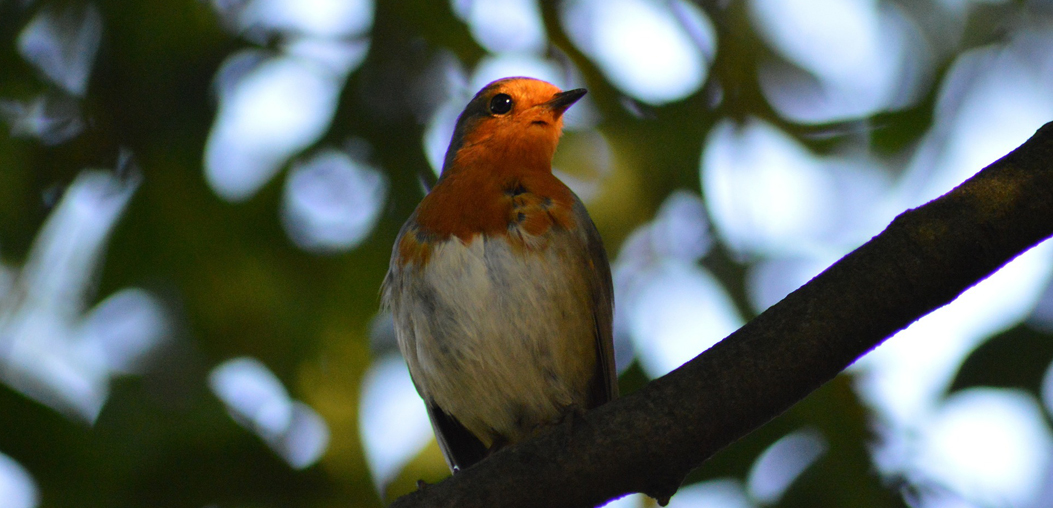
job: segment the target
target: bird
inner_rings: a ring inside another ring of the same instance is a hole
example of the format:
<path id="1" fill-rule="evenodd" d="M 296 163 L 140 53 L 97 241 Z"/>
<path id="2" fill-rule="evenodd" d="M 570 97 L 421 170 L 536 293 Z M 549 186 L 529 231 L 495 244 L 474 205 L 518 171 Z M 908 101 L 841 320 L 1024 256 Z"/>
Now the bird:
<path id="1" fill-rule="evenodd" d="M 543 427 L 558 424 L 618 397 L 612 333 L 613 293 L 609 263 L 601 238 L 582 201 L 552 173 L 552 160 L 562 133 L 564 112 L 587 93 L 585 89 L 562 91 L 552 83 L 524 76 L 491 81 L 474 96 L 459 115 L 439 178 L 403 225 L 394 243 L 388 272 L 382 284 L 382 303 L 393 315 L 397 341 L 414 385 L 425 404 L 436 439 L 449 468 L 455 473 L 477 463 L 501 448 L 521 441 Z"/>

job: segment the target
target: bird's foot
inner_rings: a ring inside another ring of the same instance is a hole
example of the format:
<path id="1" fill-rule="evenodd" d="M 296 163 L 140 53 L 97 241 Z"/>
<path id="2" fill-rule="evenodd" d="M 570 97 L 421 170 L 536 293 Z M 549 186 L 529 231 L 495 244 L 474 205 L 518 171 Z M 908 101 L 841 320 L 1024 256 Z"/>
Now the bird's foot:
<path id="1" fill-rule="evenodd" d="M 571 404 L 565 407 L 565 408 L 556 424 L 561 426 L 565 431 L 566 437 L 569 439 L 576 427 L 585 423 L 584 417 L 587 410 L 582 406 L 578 404 Z"/>
<path id="2" fill-rule="evenodd" d="M 486 456 L 488 457 L 497 451 L 509 444 L 509 441 L 503 436 L 498 436 L 494 438 L 491 444 L 487 449 Z"/>

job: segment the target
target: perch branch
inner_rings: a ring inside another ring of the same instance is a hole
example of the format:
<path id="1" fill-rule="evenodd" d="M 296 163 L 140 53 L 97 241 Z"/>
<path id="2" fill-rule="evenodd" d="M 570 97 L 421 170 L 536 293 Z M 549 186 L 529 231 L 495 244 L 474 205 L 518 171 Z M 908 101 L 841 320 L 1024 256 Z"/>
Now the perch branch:
<path id="1" fill-rule="evenodd" d="M 900 215 L 882 232 L 712 348 L 681 367 L 632 394 L 594 410 L 568 426 L 545 429 L 529 440 L 502 450 L 481 463 L 446 480 L 395 500 L 394 507 L 556 507 L 579 508 L 593 506 L 629 493 L 642 492 L 663 501 L 674 493 L 687 474 L 716 452 L 780 414 L 896 332 L 943 305 L 1053 233 L 1053 121 L 1040 129 L 1030 140 L 944 196 Z"/>

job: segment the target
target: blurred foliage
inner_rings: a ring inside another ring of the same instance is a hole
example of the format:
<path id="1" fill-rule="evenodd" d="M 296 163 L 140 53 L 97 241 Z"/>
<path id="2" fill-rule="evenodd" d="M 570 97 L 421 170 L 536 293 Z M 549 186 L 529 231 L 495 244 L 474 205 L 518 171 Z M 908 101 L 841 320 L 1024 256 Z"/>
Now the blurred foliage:
<path id="1" fill-rule="evenodd" d="M 354 251 L 324 256 L 304 252 L 289 240 L 278 219 L 283 177 L 274 178 L 250 200 L 234 204 L 221 199 L 207 186 L 202 169 L 203 148 L 217 109 L 212 87 L 217 68 L 232 51 L 254 46 L 226 29 L 208 2 L 167 1 L 98 1 L 104 27 L 102 43 L 82 107 L 90 125 L 81 135 L 53 147 L 31 139 L 0 135 L 0 251 L 6 264 L 20 265 L 56 198 L 84 167 L 113 167 L 122 147 L 133 152 L 144 179 L 112 238 L 96 292 L 99 298 L 125 286 L 142 286 L 164 299 L 177 323 L 177 337 L 152 358 L 144 376 L 120 378 L 97 421 L 91 427 L 71 420 L 0 385 L 0 450 L 21 463 L 36 478 L 46 507 L 320 506 L 367 507 L 383 505 L 367 470 L 357 429 L 359 384 L 371 360 L 370 327 L 378 306 L 378 290 L 398 228 L 421 197 L 420 178 L 429 171 L 420 141 L 426 114 L 419 77 L 435 58 L 450 53 L 469 69 L 486 54 L 445 2 L 378 2 L 367 61 L 348 78 L 331 129 L 315 146 L 343 145 L 352 136 L 370 144 L 369 160 L 388 174 L 391 192 L 385 214 L 369 239 Z M 666 196 L 681 187 L 699 192 L 698 167 L 704 136 L 718 119 L 759 116 L 787 130 L 821 153 L 844 125 L 802 126 L 780 119 L 766 103 L 757 84 L 756 62 L 772 56 L 754 33 L 740 2 L 702 5 L 717 25 L 719 48 L 708 84 L 690 98 L 663 106 L 626 105 L 627 100 L 562 33 L 553 4 L 541 3 L 554 54 L 578 67 L 602 116 L 599 126 L 619 162 L 590 207 L 612 256 L 635 227 L 649 220 Z M 821 430 L 829 450 L 788 492 L 778 506 L 902 506 L 900 494 L 877 475 L 869 457 L 870 419 L 844 375 L 761 429 L 712 458 L 690 480 L 745 476 L 756 457 L 778 438 L 803 427 Z M 232 419 L 206 386 L 207 371 L 224 360 L 244 354 L 261 359 L 294 395 L 312 406 L 327 420 L 333 439 L 321 463 L 296 472 Z M 1022 387 L 1038 395 L 1040 376 L 1053 355 L 1048 336 L 1020 326 L 995 338 L 967 362 L 954 388 L 980 384 Z M 0 98 L 29 99 L 47 86 L 15 50 L 19 32 L 46 2 L 0 1 Z M 871 118 L 872 149 L 893 153 L 918 140 L 932 122 L 932 93 L 912 108 Z M 703 262 L 722 282 L 747 316 L 743 261 L 719 246 Z M 433 444 L 387 489 L 389 497 L 414 489 L 416 480 L 438 481 L 446 474 Z M 989 43 L 1000 18 L 1010 16 L 1011 6 L 990 6 L 972 22 L 966 45 Z M 623 394 L 632 392 L 648 379 L 635 365 L 623 378 Z"/>
<path id="2" fill-rule="evenodd" d="M 1048 332 L 1043 332 L 1028 324 L 1020 324 L 989 339 L 977 348 L 960 367 L 949 391 L 954 392 L 972 387 L 987 386 L 1006 388 L 1018 388 L 1039 396 L 1046 371 L 1053 359 L 1053 345 Z"/>

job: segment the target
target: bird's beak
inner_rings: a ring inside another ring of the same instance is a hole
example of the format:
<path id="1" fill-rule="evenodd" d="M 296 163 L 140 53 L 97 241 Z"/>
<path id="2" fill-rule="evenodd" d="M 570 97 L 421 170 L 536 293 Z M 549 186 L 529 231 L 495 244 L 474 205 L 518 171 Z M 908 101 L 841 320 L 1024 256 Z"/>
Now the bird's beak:
<path id="1" fill-rule="evenodd" d="M 585 95 L 588 90 L 581 88 L 558 93 L 554 95 L 552 99 L 543 104 L 544 106 L 555 113 L 556 117 L 561 116 L 563 112 Z"/>

